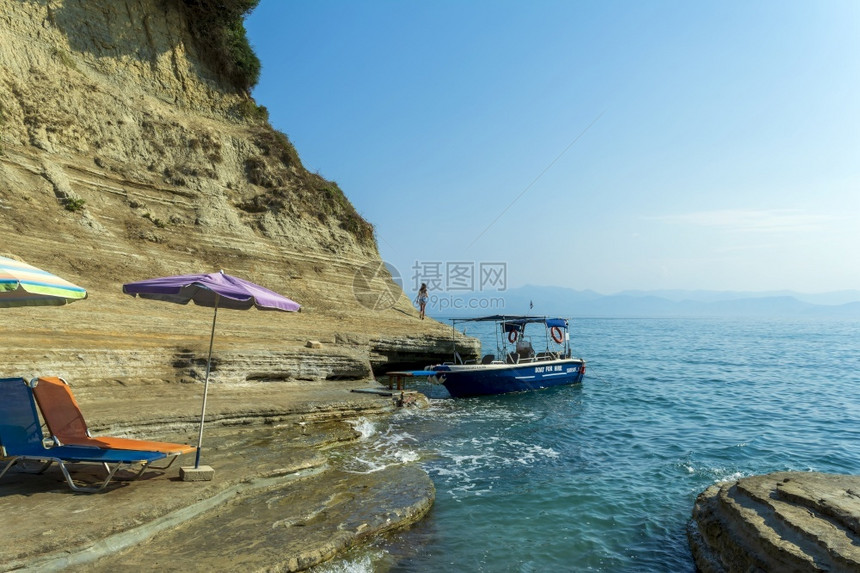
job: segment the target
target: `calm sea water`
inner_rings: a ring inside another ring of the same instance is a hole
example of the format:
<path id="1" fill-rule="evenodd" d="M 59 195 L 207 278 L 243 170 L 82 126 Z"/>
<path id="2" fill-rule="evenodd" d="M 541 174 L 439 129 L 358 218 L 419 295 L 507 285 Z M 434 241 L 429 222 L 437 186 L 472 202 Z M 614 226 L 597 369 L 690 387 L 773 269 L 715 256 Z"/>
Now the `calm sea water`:
<path id="1" fill-rule="evenodd" d="M 423 383 L 419 388 L 435 398 L 428 410 L 401 410 L 390 425 L 358 424 L 365 437 L 358 451 L 343 453 L 340 462 L 352 471 L 371 471 L 392 463 L 418 463 L 430 474 L 437 488 L 436 504 L 426 518 L 410 530 L 322 567 L 320 571 L 388 571 L 393 572 L 478 571 L 495 572 L 594 571 L 618 572 L 695 571 L 684 532 L 697 494 L 717 481 L 782 470 L 859 473 L 860 464 L 860 322 L 657 319 L 584 319 L 573 322 L 573 352 L 589 361 L 584 384 L 516 395 L 446 400 L 444 389 Z M 495 337 L 472 331 L 489 342 Z"/>

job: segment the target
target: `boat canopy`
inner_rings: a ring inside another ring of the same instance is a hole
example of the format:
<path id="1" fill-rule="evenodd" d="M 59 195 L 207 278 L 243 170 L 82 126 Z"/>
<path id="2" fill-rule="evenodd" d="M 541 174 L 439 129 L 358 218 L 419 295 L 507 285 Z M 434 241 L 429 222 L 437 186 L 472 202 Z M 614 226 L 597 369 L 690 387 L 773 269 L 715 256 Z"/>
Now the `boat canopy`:
<path id="1" fill-rule="evenodd" d="M 555 327 L 568 330 L 568 319 L 562 318 L 549 318 L 545 316 L 505 315 L 492 315 L 485 317 L 458 319 L 453 319 L 454 322 L 496 322 L 501 323 L 505 332 L 519 332 L 523 330 L 526 324 L 535 323 L 544 323 L 547 329 Z"/>

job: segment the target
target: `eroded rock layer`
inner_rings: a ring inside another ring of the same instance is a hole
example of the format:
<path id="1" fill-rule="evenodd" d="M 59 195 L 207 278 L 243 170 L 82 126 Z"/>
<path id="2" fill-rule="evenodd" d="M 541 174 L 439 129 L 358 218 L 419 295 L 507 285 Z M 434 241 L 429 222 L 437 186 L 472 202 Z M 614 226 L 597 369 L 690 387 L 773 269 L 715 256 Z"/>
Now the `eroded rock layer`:
<path id="1" fill-rule="evenodd" d="M 422 366 L 452 356 L 450 330 L 432 321 L 420 321 L 411 303 L 392 282 L 377 252 L 371 225 L 358 215 L 337 185 L 305 170 L 288 138 L 268 125 L 265 110 L 212 69 L 205 44 L 189 30 L 189 4 L 180 0 L 0 0 L 0 254 L 15 256 L 88 288 L 89 299 L 61 309 L 4 309 L 0 332 L 7 343 L 6 375 L 56 374 L 89 388 L 113 379 L 128 385 L 202 381 L 212 310 L 136 300 L 121 294 L 121 283 L 158 276 L 223 270 L 271 288 L 303 304 L 303 313 L 223 312 L 218 317 L 213 383 L 234 383 L 364 378 L 394 367 Z M 479 354 L 475 341 L 462 340 L 457 351 L 466 358 Z M 321 348 L 306 348 L 308 339 L 322 342 Z"/>
<path id="2" fill-rule="evenodd" d="M 710 487 L 698 497 L 687 533 L 698 570 L 707 573 L 754 571 L 799 571 L 860 572 L 860 476 L 825 474 L 809 472 L 780 472 L 721 483 Z"/>

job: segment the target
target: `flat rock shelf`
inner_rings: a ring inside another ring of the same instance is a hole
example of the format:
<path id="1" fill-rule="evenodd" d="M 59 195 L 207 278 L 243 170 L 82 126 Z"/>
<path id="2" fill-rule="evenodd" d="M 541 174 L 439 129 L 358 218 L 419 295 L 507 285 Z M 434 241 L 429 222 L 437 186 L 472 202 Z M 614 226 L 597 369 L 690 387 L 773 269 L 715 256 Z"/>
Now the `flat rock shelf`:
<path id="1" fill-rule="evenodd" d="M 6 528 L 0 551 L 0 570 L 52 570 L 86 568 L 93 571 L 107 571 L 130 565 L 176 570 L 219 570 L 227 564 L 247 570 L 299 571 L 320 563 L 355 545 L 392 530 L 408 526 L 425 515 L 434 502 L 435 490 L 430 478 L 419 466 L 403 465 L 368 474 L 345 473 L 329 461 L 333 448 L 352 445 L 361 436 L 349 422 L 358 418 L 383 419 L 395 407 L 390 396 L 350 392 L 356 382 L 326 383 L 299 389 L 280 383 L 266 389 L 265 415 L 259 409 L 260 392 L 252 389 L 214 388 L 212 424 L 207 426 L 202 461 L 216 469 L 213 481 L 184 483 L 178 475 L 181 464 L 194 462 L 191 454 L 165 471 L 147 470 L 140 479 L 112 484 L 101 494 L 74 494 L 55 467 L 39 475 L 10 470 L 0 483 L 0 512 L 19 516 L 14 527 Z M 196 435 L 192 426 L 147 426 L 150 437 L 192 443 Z M 165 396 L 151 402 L 141 398 L 132 408 L 148 409 Z M 86 469 L 74 475 L 86 478 Z"/>
<path id="2" fill-rule="evenodd" d="M 720 483 L 710 487 L 698 496 L 688 530 L 688 536 L 697 568 L 706 573 L 753 571 L 803 571 L 860 572 L 860 476 L 806 472 L 779 472 Z"/>

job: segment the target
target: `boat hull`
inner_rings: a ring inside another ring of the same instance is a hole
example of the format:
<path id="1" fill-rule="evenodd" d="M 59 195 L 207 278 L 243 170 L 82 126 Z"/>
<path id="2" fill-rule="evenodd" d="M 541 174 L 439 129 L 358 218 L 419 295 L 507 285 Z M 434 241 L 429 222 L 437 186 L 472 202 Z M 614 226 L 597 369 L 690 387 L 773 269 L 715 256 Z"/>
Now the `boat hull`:
<path id="1" fill-rule="evenodd" d="M 555 386 L 581 383 L 585 372 L 585 361 L 580 359 L 563 359 L 548 361 L 540 361 L 523 364 L 455 365 L 438 365 L 431 368 L 435 373 L 435 382 L 442 384 L 452 397 L 462 397 L 501 394 L 537 390 Z"/>

